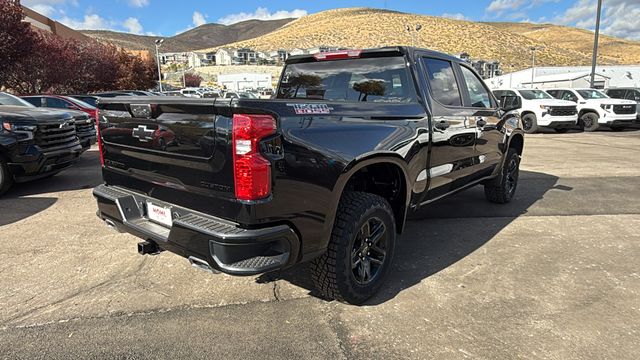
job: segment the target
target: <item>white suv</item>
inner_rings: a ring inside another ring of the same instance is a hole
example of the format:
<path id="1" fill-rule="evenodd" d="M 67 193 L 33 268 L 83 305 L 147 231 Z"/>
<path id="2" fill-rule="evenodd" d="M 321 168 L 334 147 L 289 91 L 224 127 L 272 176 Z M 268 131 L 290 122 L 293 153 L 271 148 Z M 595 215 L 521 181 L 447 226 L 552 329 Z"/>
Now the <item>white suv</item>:
<path id="1" fill-rule="evenodd" d="M 571 101 L 577 104 L 579 116 L 579 122 L 582 128 L 586 131 L 594 131 L 601 126 L 606 126 L 614 130 L 620 130 L 625 128 L 634 124 L 636 117 L 636 102 L 629 100 L 611 98 L 599 90 L 586 88 L 580 89 L 567 89 L 548 89 L 547 92 L 556 98 Z"/>
<path id="2" fill-rule="evenodd" d="M 554 98 L 542 90 L 530 89 L 506 89 L 492 91 L 498 100 L 505 96 L 516 96 L 520 98 L 523 106 L 517 110 L 522 118 L 523 126 L 523 130 L 527 133 L 534 133 L 541 127 L 551 128 L 559 132 L 566 132 L 567 130 L 576 126 L 578 119 L 578 113 L 576 104 L 570 101 L 558 100 Z"/>

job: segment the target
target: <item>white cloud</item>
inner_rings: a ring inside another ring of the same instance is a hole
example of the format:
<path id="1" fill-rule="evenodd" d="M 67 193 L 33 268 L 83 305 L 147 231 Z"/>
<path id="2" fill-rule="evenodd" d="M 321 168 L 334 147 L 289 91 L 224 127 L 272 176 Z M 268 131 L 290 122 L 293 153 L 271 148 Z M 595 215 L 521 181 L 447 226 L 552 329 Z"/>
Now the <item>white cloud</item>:
<path id="1" fill-rule="evenodd" d="M 441 15 L 441 17 L 446 18 L 457 20 L 469 20 L 464 14 L 460 13 L 445 13 Z"/>
<path id="2" fill-rule="evenodd" d="M 129 0 L 128 2 L 130 6 L 138 8 L 144 7 L 149 5 L 150 0 Z"/>
<path id="3" fill-rule="evenodd" d="M 68 4 L 74 6 L 78 6 L 77 0 L 22 0 L 21 4 L 45 16 L 50 17 L 64 13 L 63 8 Z"/>
<path id="4" fill-rule="evenodd" d="M 36 12 L 47 17 L 51 17 L 55 15 L 60 11 L 51 5 L 45 4 L 35 4 L 31 6 L 27 6 Z"/>
<path id="5" fill-rule="evenodd" d="M 258 7 L 255 12 L 251 13 L 247 13 L 243 12 L 234 14 L 231 14 L 218 19 L 218 23 L 228 25 L 244 21 L 253 19 L 262 20 L 273 20 L 291 18 L 298 18 L 304 16 L 308 14 L 306 10 L 297 9 L 290 11 L 282 10 L 274 12 L 270 12 L 267 8 L 262 7 Z"/>
<path id="6" fill-rule="evenodd" d="M 129 17 L 124 21 L 122 25 L 129 33 L 138 34 L 142 34 L 143 32 L 143 27 L 140 23 L 138 19 L 133 17 Z"/>
<path id="7" fill-rule="evenodd" d="M 83 30 L 87 30 L 91 29 L 98 30 L 114 30 L 115 26 L 114 23 L 103 18 L 96 14 L 86 14 L 83 19 L 75 19 L 66 16 L 58 20 L 62 23 L 74 29 Z"/>
<path id="8" fill-rule="evenodd" d="M 608 0 L 603 7 L 601 21 L 601 32 L 608 35 L 635 40 L 640 40 L 640 27 L 637 26 L 640 15 L 640 1 L 616 0 Z M 585 0 L 578 0 L 574 4 L 561 15 L 554 18 L 554 22 L 556 23 L 594 30 L 595 26 L 597 6 L 595 1 Z"/>
<path id="9" fill-rule="evenodd" d="M 197 11 L 195 11 L 192 17 L 193 25 L 197 27 L 203 25 L 207 23 L 206 16 L 201 13 Z"/>
<path id="10" fill-rule="evenodd" d="M 523 6 L 526 2 L 526 0 L 493 0 L 485 11 L 490 12 L 495 12 L 499 14 L 507 10 L 514 10 L 518 9 Z"/>

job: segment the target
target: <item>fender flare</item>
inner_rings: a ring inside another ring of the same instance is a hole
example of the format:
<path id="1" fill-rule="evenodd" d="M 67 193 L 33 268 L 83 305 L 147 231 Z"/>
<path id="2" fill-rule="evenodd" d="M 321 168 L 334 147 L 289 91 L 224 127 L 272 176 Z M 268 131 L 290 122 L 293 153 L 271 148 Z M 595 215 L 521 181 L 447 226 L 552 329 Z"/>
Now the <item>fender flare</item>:
<path id="1" fill-rule="evenodd" d="M 331 207 L 328 212 L 323 230 L 323 248 L 328 244 L 335 220 L 340 200 L 347 184 L 354 174 L 365 167 L 370 165 L 387 163 L 396 166 L 400 169 L 405 182 L 405 203 L 403 207 L 403 214 L 402 219 L 396 219 L 397 223 L 402 224 L 396 231 L 401 231 L 406 219 L 407 211 L 411 197 L 412 184 L 408 173 L 406 161 L 401 156 L 394 152 L 388 151 L 382 152 L 373 152 L 365 154 L 354 159 L 348 163 L 338 178 L 332 190 L 332 196 Z"/>

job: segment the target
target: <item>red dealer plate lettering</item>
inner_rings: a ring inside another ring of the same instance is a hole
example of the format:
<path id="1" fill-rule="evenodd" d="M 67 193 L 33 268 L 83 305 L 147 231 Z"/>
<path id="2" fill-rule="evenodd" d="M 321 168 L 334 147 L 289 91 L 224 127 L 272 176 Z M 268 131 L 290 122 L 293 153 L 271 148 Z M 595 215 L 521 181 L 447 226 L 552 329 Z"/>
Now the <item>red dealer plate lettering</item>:
<path id="1" fill-rule="evenodd" d="M 157 223 L 170 227 L 172 226 L 172 218 L 171 209 L 155 205 L 149 202 L 147 204 L 147 213 L 150 220 Z"/>

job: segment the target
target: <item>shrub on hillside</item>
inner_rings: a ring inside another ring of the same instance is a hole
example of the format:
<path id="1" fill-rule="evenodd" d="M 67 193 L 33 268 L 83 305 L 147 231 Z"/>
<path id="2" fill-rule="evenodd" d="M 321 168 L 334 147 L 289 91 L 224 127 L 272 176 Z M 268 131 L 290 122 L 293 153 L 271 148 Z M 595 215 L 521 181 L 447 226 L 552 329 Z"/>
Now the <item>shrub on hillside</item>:
<path id="1" fill-rule="evenodd" d="M 203 79 L 200 75 L 191 73 L 186 73 L 185 76 L 185 86 L 188 87 L 198 87 L 202 84 Z"/>

